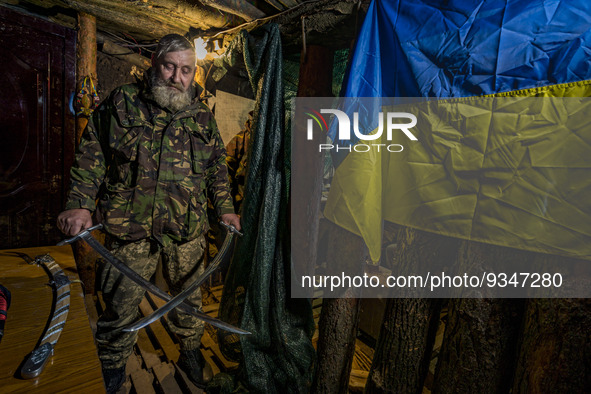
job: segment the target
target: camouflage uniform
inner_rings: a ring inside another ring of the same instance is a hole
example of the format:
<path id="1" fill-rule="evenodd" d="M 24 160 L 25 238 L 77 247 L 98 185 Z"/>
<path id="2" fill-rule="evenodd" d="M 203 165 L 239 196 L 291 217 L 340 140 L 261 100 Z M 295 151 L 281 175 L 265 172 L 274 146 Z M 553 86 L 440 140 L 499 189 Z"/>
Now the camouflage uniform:
<path id="1" fill-rule="evenodd" d="M 231 191 L 234 201 L 235 212 L 239 212 L 244 198 L 244 191 L 246 179 L 248 156 L 248 148 L 251 135 L 253 118 L 253 112 L 251 111 L 245 125 L 245 128 L 238 133 L 226 146 L 227 154 L 226 162 L 228 167 Z"/>
<path id="2" fill-rule="evenodd" d="M 154 100 L 148 84 L 125 85 L 115 90 L 93 114 L 84 133 L 76 155 L 76 162 L 71 171 L 72 182 L 66 209 L 83 208 L 96 212 L 108 235 L 107 245 L 116 256 L 146 278 L 152 277 L 160 258 L 171 293 L 176 294 L 195 279 L 203 269 L 204 235 L 208 227 L 206 209 L 208 196 L 213 203 L 216 215 L 234 212 L 227 178 L 226 153 L 213 116 L 208 107 L 198 99 L 200 92 L 198 87 L 193 103 L 184 110 L 174 113 L 160 107 Z M 97 342 L 99 346 L 99 355 L 105 368 L 117 368 L 125 364 L 135 342 L 136 335 L 121 332 L 120 328 L 137 319 L 137 306 L 145 292 L 110 266 L 104 266 L 100 276 L 107 309 L 97 324 Z M 190 350 L 199 346 L 203 323 L 189 315 L 179 314 L 175 311 L 169 314 L 172 330 L 179 336 L 183 349 Z M 189 299 L 196 305 L 201 306 L 201 292 L 197 292 Z"/>

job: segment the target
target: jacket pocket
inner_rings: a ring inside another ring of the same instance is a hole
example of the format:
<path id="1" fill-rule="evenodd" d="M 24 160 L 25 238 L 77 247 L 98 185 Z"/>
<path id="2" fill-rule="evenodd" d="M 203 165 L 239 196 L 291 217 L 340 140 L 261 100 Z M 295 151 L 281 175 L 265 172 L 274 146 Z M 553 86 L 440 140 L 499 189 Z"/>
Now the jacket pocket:
<path id="1" fill-rule="evenodd" d="M 142 137 L 144 135 L 151 132 L 145 128 L 148 126 L 133 126 L 135 127 L 123 128 L 117 139 L 111 142 L 111 162 L 109 176 L 111 183 L 120 183 L 127 187 L 134 186 L 137 180 L 138 164 L 138 154 Z"/>
<path id="2" fill-rule="evenodd" d="M 189 133 L 191 141 L 191 155 L 193 174 L 200 176 L 204 176 L 207 169 L 211 166 L 212 158 L 217 147 L 215 139 L 206 138 L 203 133 L 199 132 Z"/>
<path id="3" fill-rule="evenodd" d="M 193 238 L 201 231 L 200 221 L 203 214 L 203 210 L 204 198 L 201 193 L 198 183 L 192 178 L 188 178 L 181 182 L 170 182 L 163 204 L 167 207 L 169 219 L 165 224 L 163 231 L 170 235 L 177 236 L 177 240 L 185 240 Z"/>
<path id="4" fill-rule="evenodd" d="M 140 138 L 144 131 L 144 127 L 138 127 L 123 128 L 121 135 L 111 142 L 111 148 L 114 156 L 120 161 L 134 161 L 137 159 L 137 155 Z"/>
<path id="5" fill-rule="evenodd" d="M 131 231 L 132 207 L 135 192 L 135 188 L 122 188 L 106 183 L 106 191 L 99 204 L 104 224 L 108 232 L 122 239 L 128 239 Z"/>
<path id="6" fill-rule="evenodd" d="M 117 110 L 116 115 L 118 125 L 110 135 L 110 145 L 113 152 L 120 160 L 129 161 L 135 161 L 137 157 L 139 143 L 142 135 L 146 134 L 151 135 L 151 130 L 145 130 L 151 127 L 151 125 L 148 121 L 122 110 Z"/>

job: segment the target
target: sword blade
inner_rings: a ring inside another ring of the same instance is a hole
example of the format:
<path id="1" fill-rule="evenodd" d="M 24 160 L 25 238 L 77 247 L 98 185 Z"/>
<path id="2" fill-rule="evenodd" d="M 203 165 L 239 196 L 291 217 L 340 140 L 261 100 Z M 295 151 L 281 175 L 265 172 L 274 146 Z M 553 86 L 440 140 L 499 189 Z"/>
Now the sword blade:
<path id="1" fill-rule="evenodd" d="M 154 322 L 179 305 L 197 289 L 220 265 L 223 257 L 229 248 L 233 237 L 233 232 L 229 230 L 222 246 L 216 257 L 199 278 L 164 305 L 149 315 L 143 318 L 123 329 L 123 330 L 128 332 L 138 330 Z"/>
<path id="2" fill-rule="evenodd" d="M 71 239 L 65 240 L 59 244 L 66 244 L 71 243 L 76 239 L 82 239 L 109 263 L 119 270 L 122 274 L 147 291 L 168 302 L 172 300 L 171 296 L 137 273 L 120 260 L 111 254 L 101 243 L 97 241 L 87 229 Z M 211 324 L 213 326 L 238 334 L 251 334 L 250 332 L 221 321 L 205 314 L 188 304 L 184 303 L 176 306 L 183 311 Z M 102 227 L 100 224 L 90 229 L 97 229 Z"/>
<path id="3" fill-rule="evenodd" d="M 128 278 L 141 287 L 162 299 L 167 301 L 171 299 L 170 295 L 162 290 L 152 283 L 141 276 L 116 257 L 114 256 L 99 242 L 89 233 L 81 235 L 81 238 L 109 263 L 112 265 Z M 194 309 L 189 306 L 186 306 L 192 309 Z"/>
<path id="4" fill-rule="evenodd" d="M 193 315 L 213 326 L 235 333 L 240 334 L 251 334 L 250 332 L 242 330 L 243 329 L 238 329 L 230 324 L 210 316 L 202 312 L 198 312 Z"/>

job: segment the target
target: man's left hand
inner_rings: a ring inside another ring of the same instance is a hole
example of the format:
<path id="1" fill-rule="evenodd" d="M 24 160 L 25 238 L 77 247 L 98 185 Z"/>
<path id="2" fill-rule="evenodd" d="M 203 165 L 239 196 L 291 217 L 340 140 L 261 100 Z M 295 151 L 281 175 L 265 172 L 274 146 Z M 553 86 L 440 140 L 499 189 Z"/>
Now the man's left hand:
<path id="1" fill-rule="evenodd" d="M 225 223 L 226 224 L 234 226 L 236 230 L 241 231 L 240 218 L 238 215 L 234 214 L 224 214 L 222 215 L 221 216 L 221 221 Z"/>

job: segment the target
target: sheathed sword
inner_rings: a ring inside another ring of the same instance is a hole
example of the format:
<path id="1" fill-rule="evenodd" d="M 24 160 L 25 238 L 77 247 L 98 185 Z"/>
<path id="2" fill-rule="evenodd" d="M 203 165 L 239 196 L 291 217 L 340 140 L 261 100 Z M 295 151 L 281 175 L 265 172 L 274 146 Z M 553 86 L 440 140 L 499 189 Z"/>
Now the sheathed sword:
<path id="1" fill-rule="evenodd" d="M 27 254 L 13 251 L 30 264 L 36 264 L 45 268 L 50 278 L 50 283 L 54 290 L 54 297 L 53 310 L 49 324 L 44 332 L 39 344 L 30 354 L 20 369 L 21 378 L 31 379 L 40 375 L 53 351 L 54 347 L 58 340 L 65 325 L 70 306 L 70 281 L 61 268 L 49 254 L 38 256 L 33 260 Z"/>
<path id="2" fill-rule="evenodd" d="M 78 240 L 83 240 L 105 259 L 109 263 L 117 269 L 124 275 L 145 290 L 168 302 L 173 299 L 170 295 L 137 273 L 120 260 L 114 256 L 99 242 L 92 236 L 91 231 L 102 228 L 103 224 L 98 224 L 84 230 L 73 237 L 65 240 L 57 244 L 59 246 L 70 244 Z M 238 334 L 250 334 L 250 332 L 241 329 L 215 318 L 209 316 L 186 303 L 181 303 L 176 306 L 184 312 L 192 315 L 216 327 Z M 168 304 L 165 305 L 153 313 L 152 316 Z M 216 257 L 221 259 L 222 251 Z M 123 329 L 130 332 L 130 327 Z M 163 313 L 158 318 L 165 314 Z M 213 272 L 212 270 L 209 275 Z M 198 280 L 201 279 L 203 275 Z"/>

